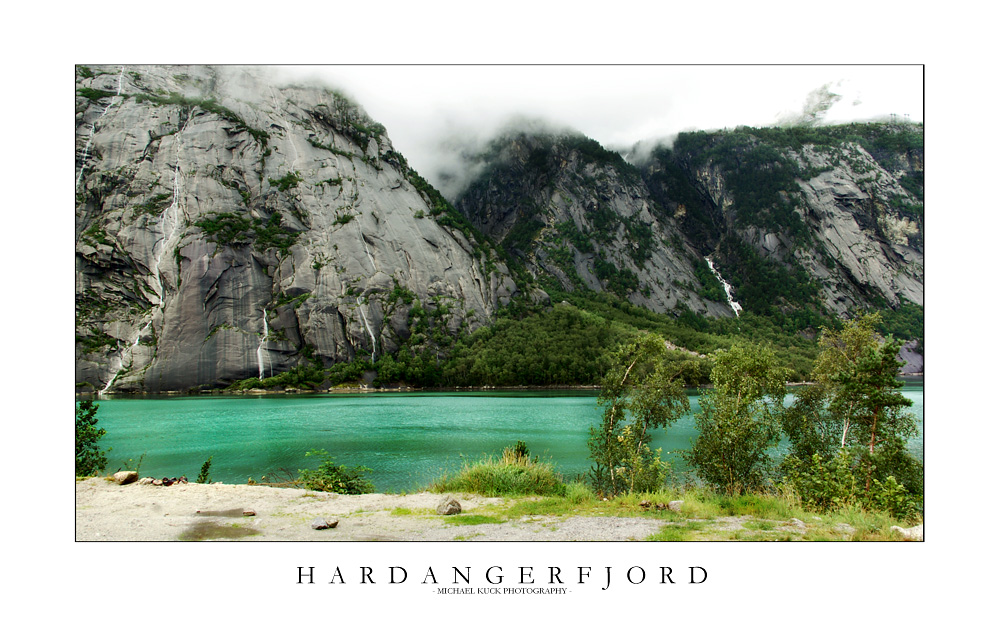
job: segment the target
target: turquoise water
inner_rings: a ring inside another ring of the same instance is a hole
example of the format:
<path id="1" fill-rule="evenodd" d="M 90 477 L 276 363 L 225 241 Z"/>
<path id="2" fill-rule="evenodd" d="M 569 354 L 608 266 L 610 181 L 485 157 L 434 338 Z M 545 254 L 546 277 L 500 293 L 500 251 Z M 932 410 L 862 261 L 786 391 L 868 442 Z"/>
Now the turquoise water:
<path id="1" fill-rule="evenodd" d="M 107 430 L 101 446 L 110 446 L 108 469 L 115 470 L 131 459 L 133 467 L 140 457 L 143 476 L 196 478 L 203 462 L 212 455 L 211 479 L 218 482 L 241 483 L 269 474 L 294 476 L 299 468 L 314 468 L 319 460 L 304 456 L 311 449 L 327 449 L 341 465 L 363 464 L 373 469 L 370 477 L 379 491 L 404 492 L 425 486 L 449 470 L 457 470 L 465 460 L 476 460 L 523 439 L 531 452 L 556 462 L 558 470 L 569 477 L 589 472 L 588 429 L 601 421 L 595 392 L 478 392 L 474 393 L 389 393 L 360 395 L 224 396 L 153 398 L 107 398 L 99 401 L 98 424 Z M 666 433 L 655 429 L 653 446 L 663 448 L 664 458 L 673 461 L 678 472 L 687 468 L 675 452 L 688 448 L 696 433 L 692 416 L 676 422 Z M 922 383 L 908 384 L 902 391 L 910 398 L 922 432 L 923 396 Z M 922 435 L 911 442 L 911 449 L 919 454 L 922 446 Z M 696 393 L 690 394 L 692 409 L 697 409 Z"/>

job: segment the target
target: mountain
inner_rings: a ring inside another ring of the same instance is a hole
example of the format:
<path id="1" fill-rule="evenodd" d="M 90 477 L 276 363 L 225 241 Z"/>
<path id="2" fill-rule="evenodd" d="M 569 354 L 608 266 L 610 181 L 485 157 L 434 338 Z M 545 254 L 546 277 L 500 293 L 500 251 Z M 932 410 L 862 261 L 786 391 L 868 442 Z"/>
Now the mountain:
<path id="1" fill-rule="evenodd" d="M 681 234 L 674 216 L 659 207 L 636 168 L 626 163 L 619 154 L 605 149 L 595 141 L 576 133 L 531 133 L 514 131 L 497 138 L 478 159 L 483 171 L 455 201 L 456 209 L 549 287 L 570 290 L 578 288 L 611 293 L 657 312 L 667 312 L 682 304 L 696 312 L 713 316 L 734 314 L 722 295 L 709 299 L 720 287 L 696 249 Z"/>
<path id="2" fill-rule="evenodd" d="M 222 386 L 238 380 L 270 376 L 305 363 L 325 365 L 396 352 L 405 344 L 415 349 L 488 324 L 499 309 L 523 294 L 498 254 L 394 150 L 384 128 L 344 95 L 319 86 L 278 86 L 259 70 L 200 66 L 78 67 L 76 75 L 76 379 L 79 390 L 164 391 Z"/>
<path id="3" fill-rule="evenodd" d="M 816 350 L 815 329 L 867 310 L 884 310 L 884 330 L 912 340 L 922 336 L 923 272 L 923 127 L 905 122 L 687 132 L 668 143 L 643 143 L 618 153 L 573 130 L 551 130 L 528 124 L 505 130 L 479 152 L 463 153 L 462 189 L 451 204 L 394 149 L 385 128 L 344 95 L 321 85 L 285 85 L 261 69 L 197 66 L 78 66 L 76 72 L 76 379 L 79 392 L 149 392 L 296 387 L 315 389 L 360 381 L 437 386 L 505 384 L 592 384 L 601 380 L 615 348 L 641 331 L 658 332 L 676 346 L 671 355 L 700 362 L 692 384 L 708 377 L 702 356 L 744 338 L 774 343 L 799 378 L 806 377 Z"/>
<path id="4" fill-rule="evenodd" d="M 681 134 L 671 145 L 638 146 L 625 152 L 628 160 L 584 136 L 570 132 L 506 131 L 469 163 L 482 172 L 455 200 L 456 209 L 549 287 L 609 292 L 652 311 L 677 315 L 686 311 L 712 316 L 732 316 L 742 309 L 791 321 L 798 328 L 813 326 L 824 317 L 846 317 L 861 310 L 923 305 L 923 131 L 922 125 L 877 123 L 824 127 L 754 128 Z"/>

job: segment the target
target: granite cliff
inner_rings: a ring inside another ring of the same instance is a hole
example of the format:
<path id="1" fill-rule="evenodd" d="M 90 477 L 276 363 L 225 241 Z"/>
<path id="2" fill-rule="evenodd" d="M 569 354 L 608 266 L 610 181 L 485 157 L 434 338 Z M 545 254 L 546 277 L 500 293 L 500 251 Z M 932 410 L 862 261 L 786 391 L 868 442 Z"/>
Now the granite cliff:
<path id="1" fill-rule="evenodd" d="M 80 66 L 77 70 L 76 123 L 76 371 L 78 388 L 105 391 L 164 391 L 219 386 L 250 377 L 265 377 L 310 360 L 325 364 L 396 351 L 403 341 L 421 341 L 415 331 L 454 334 L 481 326 L 520 292 L 503 261 L 396 153 L 383 127 L 342 94 L 320 87 L 280 86 L 259 71 L 244 68 Z"/>
<path id="2" fill-rule="evenodd" d="M 681 134 L 671 145 L 638 146 L 618 154 L 575 132 L 506 131 L 469 162 L 479 175 L 455 199 L 455 206 L 474 224 L 543 281 L 564 289 L 582 288 L 609 292 L 657 312 L 731 316 L 743 310 L 791 318 L 804 329 L 822 315 L 846 317 L 861 310 L 923 304 L 923 126 L 904 123 L 876 123 L 826 127 L 754 128 Z"/>
<path id="3" fill-rule="evenodd" d="M 613 151 L 572 130 L 556 131 L 529 124 L 506 129 L 479 152 L 464 155 L 472 178 L 449 202 L 395 151 L 384 127 L 343 94 L 322 85 L 285 84 L 258 68 L 196 66 L 77 66 L 76 79 L 76 377 L 78 391 L 160 392 L 212 388 L 353 361 L 384 361 L 400 370 L 439 367 L 476 328 L 496 325 L 497 314 L 519 319 L 549 308 L 549 292 L 589 291 L 683 320 L 688 326 L 750 312 L 807 341 L 819 325 L 873 308 L 919 315 L 923 302 L 923 127 L 905 122 L 821 127 L 752 128 L 680 134 L 675 140 Z M 306 386 L 340 382 L 327 374 Z"/>

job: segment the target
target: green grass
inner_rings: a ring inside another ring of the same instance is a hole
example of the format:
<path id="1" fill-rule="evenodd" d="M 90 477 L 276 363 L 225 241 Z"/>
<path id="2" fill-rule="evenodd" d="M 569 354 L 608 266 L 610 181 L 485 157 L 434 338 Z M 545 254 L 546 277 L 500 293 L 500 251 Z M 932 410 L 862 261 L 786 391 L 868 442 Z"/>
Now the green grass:
<path id="1" fill-rule="evenodd" d="M 445 517 L 445 521 L 454 525 L 469 525 L 492 524 L 501 524 L 505 521 L 493 516 L 473 514 L 457 514 Z"/>
<path id="2" fill-rule="evenodd" d="M 687 522 L 679 524 L 669 524 L 665 526 L 658 532 L 647 539 L 650 541 L 689 541 L 694 539 L 693 535 L 705 527 L 704 523 L 694 522 Z"/>
<path id="3" fill-rule="evenodd" d="M 698 488 L 670 488 L 653 493 L 623 495 L 605 500 L 597 498 L 583 483 L 570 483 L 565 494 L 515 498 L 508 503 L 481 509 L 482 513 L 497 522 L 522 519 L 528 516 L 563 518 L 579 516 L 630 517 L 662 520 L 668 522 L 648 540 L 655 541 L 879 541 L 903 539 L 891 531 L 891 525 L 910 526 L 910 522 L 901 521 L 887 514 L 851 507 L 828 513 L 819 513 L 804 509 L 795 497 L 780 493 L 745 494 L 733 497 Z M 679 510 L 657 509 L 657 503 L 665 506 L 676 500 L 684 502 Z M 804 528 L 791 520 L 797 519 L 805 524 Z"/>
<path id="4" fill-rule="evenodd" d="M 566 493 L 567 487 L 551 463 L 532 460 L 525 456 L 517 456 L 508 447 L 500 458 L 489 456 L 479 462 L 465 465 L 460 472 L 454 475 L 447 475 L 430 487 L 433 492 L 466 492 L 488 496 L 512 496 L 541 495 L 563 497 Z"/>

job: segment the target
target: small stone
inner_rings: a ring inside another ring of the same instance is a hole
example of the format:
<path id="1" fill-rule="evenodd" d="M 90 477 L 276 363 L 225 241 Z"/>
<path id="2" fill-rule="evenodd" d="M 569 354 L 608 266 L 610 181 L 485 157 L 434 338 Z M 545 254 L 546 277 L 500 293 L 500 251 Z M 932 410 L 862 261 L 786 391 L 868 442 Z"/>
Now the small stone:
<path id="1" fill-rule="evenodd" d="M 454 498 L 449 496 L 437 506 L 436 512 L 440 515 L 452 515 L 462 513 L 462 508 L 459 502 Z"/>
<path id="2" fill-rule="evenodd" d="M 316 518 L 311 524 L 311 528 L 317 530 L 322 530 L 331 528 L 335 528 L 339 524 L 339 520 L 335 518 Z"/>
<path id="3" fill-rule="evenodd" d="M 156 479 L 151 483 L 155 486 L 161 486 L 163 485 L 163 481 L 159 479 Z"/>
<path id="4" fill-rule="evenodd" d="M 656 509 L 659 511 L 663 511 L 667 508 L 666 504 L 660 502 L 656 504 Z"/>
<path id="5" fill-rule="evenodd" d="M 679 512 L 682 507 L 684 502 L 681 500 L 675 500 L 668 503 L 668 509 L 675 512 Z"/>
<path id="6" fill-rule="evenodd" d="M 256 512 L 254 510 L 250 509 L 246 509 L 244 510 L 243 511 L 243 516 L 256 516 Z"/>
<path id="7" fill-rule="evenodd" d="M 648 508 L 651 506 L 651 502 L 648 500 L 643 499 L 639 504 L 641 508 Z"/>
<path id="8" fill-rule="evenodd" d="M 792 518 L 787 523 L 797 528 L 805 528 L 806 524 L 801 520 L 797 518 Z"/>
<path id="9" fill-rule="evenodd" d="M 125 485 L 137 481 L 138 475 L 136 471 L 120 471 L 113 474 L 114 481 L 119 485 Z"/>
<path id="10" fill-rule="evenodd" d="M 154 481 L 154 479 L 150 477 L 146 477 L 139 479 L 137 483 L 140 485 L 152 485 Z"/>

